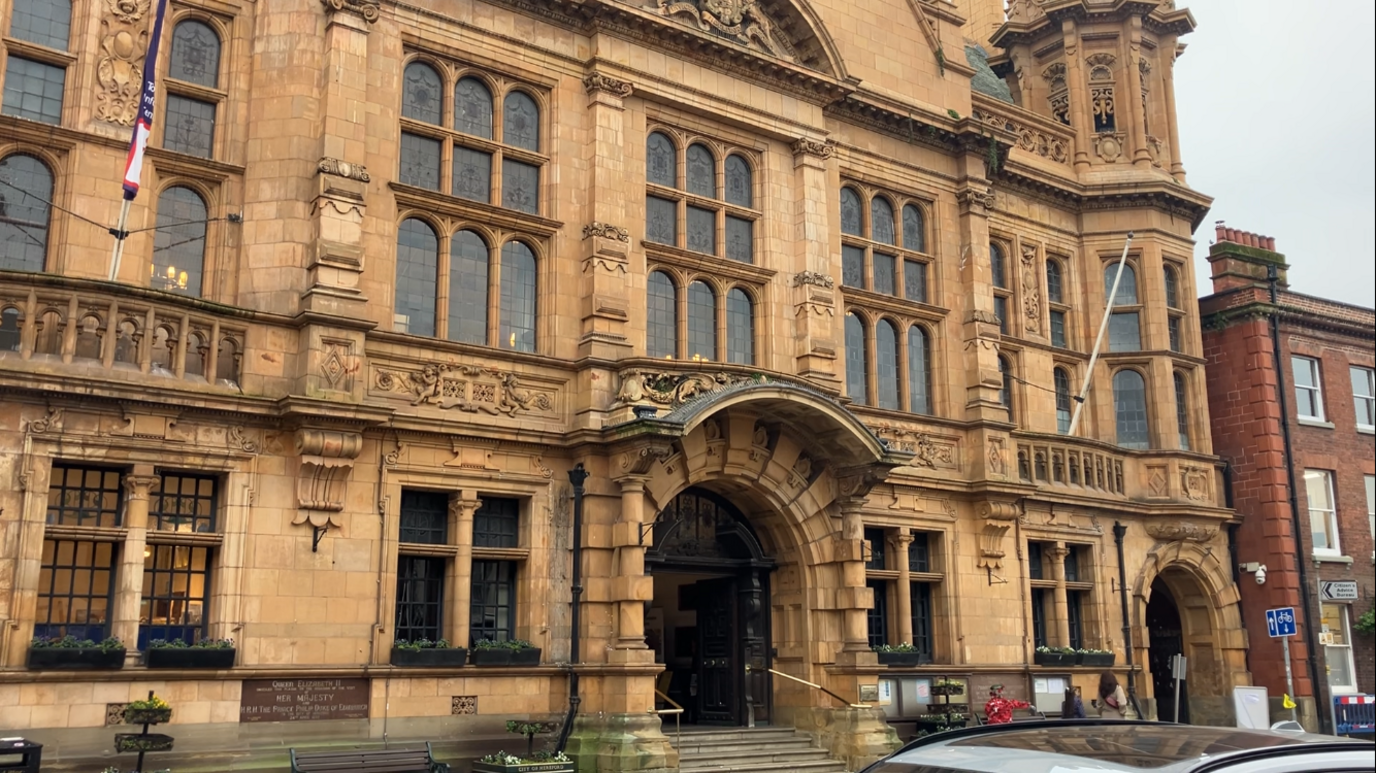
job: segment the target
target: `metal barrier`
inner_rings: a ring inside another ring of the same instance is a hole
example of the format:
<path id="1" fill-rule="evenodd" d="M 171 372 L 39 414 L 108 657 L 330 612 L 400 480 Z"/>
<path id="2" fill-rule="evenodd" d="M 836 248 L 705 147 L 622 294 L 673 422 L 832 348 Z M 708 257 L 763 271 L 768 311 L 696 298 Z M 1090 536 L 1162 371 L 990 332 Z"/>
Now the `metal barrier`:
<path id="1" fill-rule="evenodd" d="M 1335 733 L 1339 735 L 1368 734 L 1376 734 L 1376 695 L 1349 695 L 1347 696 L 1333 696 Z"/>
<path id="2" fill-rule="evenodd" d="M 684 708 L 667 695 L 656 689 L 653 693 L 674 708 L 668 709 L 653 709 L 650 713 L 654 714 L 661 717 L 665 715 L 671 715 L 675 716 L 676 729 L 676 737 L 675 748 L 681 748 L 681 717 L 685 712 Z"/>
<path id="3" fill-rule="evenodd" d="M 771 674 L 785 678 L 820 691 L 851 708 L 871 708 L 870 704 L 858 703 L 852 703 L 841 696 L 822 686 L 779 671 L 774 669 L 754 669 L 746 667 L 747 674 L 753 670 L 764 670 Z"/>

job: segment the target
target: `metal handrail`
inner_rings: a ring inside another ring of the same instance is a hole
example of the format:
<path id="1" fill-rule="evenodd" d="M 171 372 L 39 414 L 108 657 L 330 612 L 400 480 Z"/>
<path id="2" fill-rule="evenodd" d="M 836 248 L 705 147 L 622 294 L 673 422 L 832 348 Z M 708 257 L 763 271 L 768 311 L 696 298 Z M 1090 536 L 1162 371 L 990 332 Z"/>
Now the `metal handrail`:
<path id="1" fill-rule="evenodd" d="M 761 669 L 767 672 L 793 681 L 818 690 L 839 701 L 850 708 L 872 708 L 869 704 L 857 703 L 851 703 L 846 699 L 822 686 L 776 670 L 769 667 L 769 669 Z M 746 670 L 748 674 L 751 670 L 762 670 L 760 669 L 753 669 L 747 666 Z"/>
<path id="2" fill-rule="evenodd" d="M 684 708 L 667 695 L 655 689 L 654 694 L 675 708 L 669 709 L 653 709 L 649 712 L 659 716 L 668 715 L 674 715 L 676 726 L 676 748 L 681 749 L 681 717 L 685 712 Z"/>

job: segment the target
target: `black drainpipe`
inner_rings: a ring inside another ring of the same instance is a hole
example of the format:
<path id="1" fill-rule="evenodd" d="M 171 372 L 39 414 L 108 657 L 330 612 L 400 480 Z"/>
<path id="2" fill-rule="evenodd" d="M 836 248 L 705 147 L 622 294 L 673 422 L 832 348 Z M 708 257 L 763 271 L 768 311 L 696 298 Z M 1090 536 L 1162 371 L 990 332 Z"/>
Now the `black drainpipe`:
<path id="1" fill-rule="evenodd" d="M 1317 650 L 1314 635 L 1315 622 L 1306 567 L 1308 557 L 1303 555 L 1302 525 L 1299 507 L 1288 410 L 1288 389 L 1286 385 L 1278 318 L 1278 269 L 1273 263 L 1266 266 L 1271 309 L 1268 314 L 1280 413 L 1284 452 L 1284 459 L 1296 552 L 1301 604 L 1305 621 L 1305 638 L 1308 654 L 1306 661 L 1317 705 L 1323 691 L 1318 678 Z M 1321 732 L 1332 732 L 1328 722 L 1329 712 L 1323 706 L 1315 705 Z"/>
<path id="2" fill-rule="evenodd" d="M 1122 630 L 1125 644 L 1128 688 L 1128 698 L 1139 719 L 1144 718 L 1136 697 L 1134 666 L 1134 652 L 1131 623 L 1129 617 L 1129 608 L 1124 551 L 1124 538 L 1128 528 L 1116 520 L 1113 529 L 1118 559 L 1120 603 L 1123 622 Z"/>
<path id="3" fill-rule="evenodd" d="M 579 689 L 579 675 L 576 669 L 581 660 L 580 636 L 582 581 L 581 560 L 584 483 L 590 474 L 580 462 L 567 473 L 573 488 L 573 525 L 571 592 L 571 619 L 569 685 L 569 704 L 565 722 L 560 734 L 557 749 L 560 753 L 565 750 L 581 700 Z"/>

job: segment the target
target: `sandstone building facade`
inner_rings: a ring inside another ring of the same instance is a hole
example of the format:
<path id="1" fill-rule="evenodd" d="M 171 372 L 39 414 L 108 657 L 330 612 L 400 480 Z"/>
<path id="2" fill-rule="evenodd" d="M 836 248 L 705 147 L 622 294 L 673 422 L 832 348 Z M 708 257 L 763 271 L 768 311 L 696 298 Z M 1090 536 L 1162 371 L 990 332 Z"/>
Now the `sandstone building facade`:
<path id="1" fill-rule="evenodd" d="M 568 702 L 573 547 L 581 547 L 580 711 L 569 747 L 586 770 L 671 768 L 675 755 L 653 714 L 656 685 L 684 700 L 683 676 L 701 722 L 797 725 L 852 763 L 878 755 L 911 727 L 937 674 L 968 679 L 976 698 L 996 682 L 1015 698 L 1095 681 L 1096 668 L 1035 666 L 1037 646 L 1111 650 L 1150 714 L 1168 697 L 1164 666 L 1176 652 L 1192 658 L 1189 707 L 1196 721 L 1228 722 L 1229 687 L 1249 683 L 1218 460 L 1212 457 L 1190 240 L 1210 201 L 1187 186 L 1174 117 L 1173 63 L 1194 20 L 1170 2 L 1013 4 L 1008 20 L 991 0 L 699 0 L 171 1 L 159 63 L 159 111 L 117 278 L 108 282 L 120 178 L 151 12 L 148 0 L 6 3 L 0 131 L 3 261 L 0 270 L 0 619 L 0 716 L 78 761 L 102 755 L 106 715 L 153 686 L 175 703 L 179 749 L 228 757 L 265 736 L 252 697 L 292 680 L 336 680 L 366 697 L 326 718 L 270 730 L 293 738 L 436 739 L 443 755 L 462 756 L 491 741 L 507 717 L 562 717 Z M 526 669 L 401 669 L 388 664 L 393 640 L 427 637 L 458 643 L 522 638 L 543 648 L 542 665 Z M 127 643 L 124 669 L 81 673 L 25 669 L 32 636 L 65 634 Z M 147 670 L 139 653 L 153 638 L 234 638 L 235 667 L 217 672 Z M 1076 437 L 1066 434 L 1118 258 L 1134 232 L 1106 344 Z M 879 666 L 873 646 L 911 642 L 925 664 L 901 671 Z M 573 535 L 575 465 L 585 471 L 582 533 Z M 818 684 L 871 709 L 853 709 L 770 670 Z"/>
<path id="2" fill-rule="evenodd" d="M 1373 538 L 1376 476 L 1376 395 L 1372 388 L 1376 362 L 1376 312 L 1288 290 L 1288 265 L 1272 239 L 1219 225 L 1210 253 L 1214 292 L 1199 300 L 1215 450 L 1229 463 L 1234 506 L 1238 511 L 1237 557 L 1245 573 L 1238 586 L 1251 640 L 1253 677 L 1275 697 L 1287 692 L 1282 644 L 1267 635 L 1265 610 L 1291 606 L 1297 613 L 1299 634 L 1291 639 L 1291 672 L 1305 725 L 1329 729 L 1331 697 L 1374 690 L 1372 636 L 1353 628 L 1373 604 Z M 1253 581 L 1258 565 L 1266 568 L 1264 585 Z M 1274 274 L 1276 295 L 1272 297 L 1268 272 Z"/>

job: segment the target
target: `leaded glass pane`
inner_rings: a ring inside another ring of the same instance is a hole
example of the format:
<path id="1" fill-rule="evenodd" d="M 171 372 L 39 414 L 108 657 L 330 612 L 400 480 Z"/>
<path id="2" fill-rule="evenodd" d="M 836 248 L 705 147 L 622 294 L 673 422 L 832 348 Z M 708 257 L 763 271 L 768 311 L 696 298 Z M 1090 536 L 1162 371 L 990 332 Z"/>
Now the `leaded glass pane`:
<path id="1" fill-rule="evenodd" d="M 198 193 L 186 187 L 175 186 L 167 189 L 159 197 L 150 287 L 195 297 L 201 294 L 207 231 L 207 207 Z"/>
<path id="2" fill-rule="evenodd" d="M 865 325 L 854 313 L 847 313 L 845 320 L 845 352 L 847 396 L 858 404 L 867 404 L 867 375 L 868 367 L 865 343 Z"/>
<path id="3" fill-rule="evenodd" d="M 994 296 L 994 315 L 998 321 L 999 329 L 1002 334 L 1008 334 L 1009 330 L 1008 321 L 1008 310 L 1007 312 L 1008 299 L 1003 296 Z"/>
<path id="4" fill-rule="evenodd" d="M 539 193 L 540 171 L 539 167 L 509 159 L 503 159 L 502 170 L 502 207 L 532 214 L 539 214 Z"/>
<path id="5" fill-rule="evenodd" d="M 1118 291 L 1114 301 L 1114 305 L 1131 305 L 1137 303 L 1137 290 L 1135 270 L 1131 265 L 1122 264 L 1122 276 L 1119 282 Z M 1118 268 L 1118 263 L 1111 263 L 1104 268 L 1104 285 L 1106 298 L 1111 294 Z"/>
<path id="6" fill-rule="evenodd" d="M 1141 347 L 1139 316 L 1137 312 L 1124 312 L 1111 314 L 1109 329 L 1109 351 L 1117 352 L 1140 351 Z"/>
<path id="7" fill-rule="evenodd" d="M 908 383 L 910 403 L 909 410 L 914 413 L 931 414 L 930 387 L 930 343 L 926 330 L 918 326 L 913 326 L 909 329 L 907 346 L 908 362 Z"/>
<path id="8" fill-rule="evenodd" d="M 1062 311 L 1056 311 L 1054 310 L 1050 312 L 1050 330 L 1051 342 L 1053 346 L 1061 348 L 1067 348 L 1068 344 L 1066 332 L 1066 313 Z"/>
<path id="9" fill-rule="evenodd" d="M 927 275 L 929 270 L 926 263 L 910 260 L 904 262 L 904 292 L 907 299 L 912 301 L 924 303 L 928 303 Z"/>
<path id="10" fill-rule="evenodd" d="M 677 178 L 676 147 L 668 136 L 659 132 L 654 132 L 649 135 L 647 142 L 647 182 L 668 187 L 677 187 Z"/>
<path id="11" fill-rule="evenodd" d="M 403 221 L 398 231 L 397 268 L 394 309 L 394 331 L 426 336 L 435 336 L 435 305 L 438 262 L 438 239 L 433 229 L 425 222 L 414 218 Z"/>
<path id="12" fill-rule="evenodd" d="M 1181 450 L 1190 450 L 1188 403 L 1185 379 L 1183 374 L 1176 372 L 1173 377 L 1176 406 L 1176 412 L 1178 439 L 1178 445 Z"/>
<path id="13" fill-rule="evenodd" d="M 896 411 L 899 407 L 898 358 L 897 331 L 889 320 L 880 320 L 876 326 L 876 354 L 878 407 Z"/>
<path id="14" fill-rule="evenodd" d="M 167 100 L 166 125 L 163 145 L 166 149 L 206 158 L 212 158 L 216 115 L 216 104 L 188 98 L 177 94 L 169 94 Z"/>
<path id="15" fill-rule="evenodd" d="M 420 62 L 412 62 L 404 69 L 402 116 L 408 118 L 431 124 L 440 124 L 442 115 L 442 101 L 441 80 L 436 70 L 427 64 Z"/>
<path id="16" fill-rule="evenodd" d="M 69 44 L 71 12 L 71 4 L 69 0 L 14 0 L 9 35 L 15 38 L 61 50 L 66 50 Z"/>
<path id="17" fill-rule="evenodd" d="M 505 144 L 531 151 L 540 151 L 540 118 L 539 109 L 533 98 L 521 91 L 513 91 L 505 98 L 503 136 Z"/>
<path id="18" fill-rule="evenodd" d="M 862 208 L 860 196 L 851 188 L 843 188 L 840 197 L 841 229 L 843 234 L 859 236 L 863 235 Z"/>
<path id="19" fill-rule="evenodd" d="M 395 611 L 394 637 L 398 640 L 411 641 L 434 641 L 442 637 L 443 627 L 445 572 L 446 559 L 402 555 L 397 558 L 397 595 Z"/>
<path id="20" fill-rule="evenodd" d="M 483 82 L 473 77 L 460 78 L 455 87 L 454 127 L 456 131 L 487 139 L 492 139 L 493 123 L 493 101 L 492 94 Z"/>
<path id="21" fill-rule="evenodd" d="M 921 209 L 915 205 L 909 204 L 903 208 L 903 245 L 905 249 L 920 252 L 926 252 L 925 239 L 925 218 Z"/>
<path id="22" fill-rule="evenodd" d="M 726 258 L 746 263 L 753 263 L 753 222 L 742 218 L 726 216 Z"/>
<path id="23" fill-rule="evenodd" d="M 711 254 L 716 254 L 716 212 L 690 206 L 687 209 L 687 248 L 693 251 Z"/>
<path id="24" fill-rule="evenodd" d="M 1113 384 L 1118 445 L 1126 448 L 1145 449 L 1149 447 L 1149 433 L 1146 400 L 1145 382 L 1141 374 L 1134 370 L 1122 370 L 1114 375 Z"/>
<path id="25" fill-rule="evenodd" d="M 989 252 L 991 278 L 991 282 L 995 288 L 1007 289 L 1007 283 L 1005 269 L 1005 259 L 1003 250 L 998 244 L 990 243 Z"/>
<path id="26" fill-rule="evenodd" d="M 537 268 L 534 253 L 527 245 L 518 241 L 510 241 L 503 246 L 501 269 L 500 345 L 519 351 L 532 352 L 536 351 Z"/>
<path id="27" fill-rule="evenodd" d="M 10 55 L 7 65 L 1 113 L 52 124 L 60 124 L 61 118 L 65 73 L 63 68 Z"/>
<path id="28" fill-rule="evenodd" d="M 1172 316 L 1168 318 L 1168 331 L 1169 347 L 1172 352 L 1182 352 L 1182 336 L 1181 329 L 1182 319 L 1177 316 Z"/>
<path id="29" fill-rule="evenodd" d="M 725 162 L 725 200 L 731 204 L 743 207 L 753 207 L 753 180 L 752 171 L 748 163 L 741 157 L 737 155 L 730 155 Z"/>
<path id="30" fill-rule="evenodd" d="M 170 77 L 209 88 L 218 88 L 218 72 L 221 49 L 220 38 L 206 23 L 188 19 L 177 24 L 173 34 L 169 71 Z"/>
<path id="31" fill-rule="evenodd" d="M 1164 282 L 1166 299 L 1166 303 L 1169 308 L 1180 308 L 1179 301 L 1179 289 L 1178 272 L 1172 267 L 1168 266 L 1164 268 Z"/>
<path id="32" fill-rule="evenodd" d="M 403 132 L 401 136 L 399 182 L 433 190 L 439 190 L 440 180 L 441 144 L 439 140 Z"/>
<path id="33" fill-rule="evenodd" d="M 842 272 L 842 286 L 862 289 L 864 285 L 864 259 L 865 251 L 861 248 L 847 245 L 843 245 L 842 250 L 843 263 Z"/>
<path id="34" fill-rule="evenodd" d="M 650 274 L 647 284 L 647 356 L 655 358 L 672 358 L 676 356 L 678 309 L 676 288 L 671 278 L 665 272 L 655 271 Z"/>
<path id="35" fill-rule="evenodd" d="M 1068 434 L 1072 415 L 1072 400 L 1069 376 L 1064 369 L 1056 368 L 1053 375 L 1057 426 L 1057 433 L 1062 434 Z"/>
<path id="36" fill-rule="evenodd" d="M 646 213 L 647 217 L 646 234 L 647 241 L 668 245 L 675 246 L 677 242 L 677 207 L 676 202 L 647 195 L 646 204 Z"/>
<path id="37" fill-rule="evenodd" d="M 700 144 L 689 145 L 686 155 L 686 189 L 692 194 L 709 198 L 717 198 L 715 168 L 715 157 L 708 148 Z"/>
<path id="38" fill-rule="evenodd" d="M 452 177 L 453 195 L 459 197 L 486 203 L 490 202 L 491 186 L 492 158 L 491 154 L 456 145 L 453 150 Z"/>
<path id="39" fill-rule="evenodd" d="M 1001 376 L 1002 384 L 1000 394 L 1000 402 L 1009 412 L 1011 420 L 1013 406 L 1012 401 L 1013 397 L 1011 364 L 1006 357 L 1000 356 L 998 359 L 998 366 Z"/>
<path id="40" fill-rule="evenodd" d="M 738 287 L 728 292 L 726 313 L 727 317 L 727 329 L 728 361 L 735 364 L 754 364 L 754 352 L 753 303 L 747 293 Z"/>
<path id="41" fill-rule="evenodd" d="M 39 272 L 44 270 L 51 207 L 46 202 L 52 200 L 53 178 L 47 167 L 34 156 L 14 154 L 0 160 L 0 269 L 20 271 Z"/>
<path id="42" fill-rule="evenodd" d="M 449 273 L 448 339 L 475 344 L 488 344 L 488 334 L 489 247 L 478 233 L 466 230 L 458 232 L 452 239 Z"/>
<path id="43" fill-rule="evenodd" d="M 696 281 L 689 285 L 687 296 L 688 358 L 715 361 L 717 357 L 716 314 L 716 296 L 711 287 L 702 281 Z"/>
<path id="44" fill-rule="evenodd" d="M 891 295 L 897 294 L 896 264 L 897 259 L 893 256 L 874 252 L 873 259 L 873 283 L 872 288 L 874 292 Z"/>
<path id="45" fill-rule="evenodd" d="M 1045 267 L 1047 286 L 1047 293 L 1048 301 L 1052 303 L 1063 303 L 1063 274 L 1060 262 L 1056 260 L 1047 260 Z"/>
<path id="46" fill-rule="evenodd" d="M 885 198 L 876 196 L 871 203 L 871 236 L 876 241 L 891 245 L 896 244 L 894 213 L 892 206 Z"/>
<path id="47" fill-rule="evenodd" d="M 402 543 L 444 545 L 448 543 L 449 496 L 443 493 L 402 489 L 399 513 L 399 534 L 398 541 Z"/>

